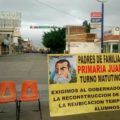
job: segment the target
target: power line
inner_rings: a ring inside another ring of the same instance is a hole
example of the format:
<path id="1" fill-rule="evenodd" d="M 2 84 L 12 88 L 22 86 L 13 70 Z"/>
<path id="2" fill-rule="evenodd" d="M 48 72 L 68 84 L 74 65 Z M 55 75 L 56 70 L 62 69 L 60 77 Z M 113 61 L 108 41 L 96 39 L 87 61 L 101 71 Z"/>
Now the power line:
<path id="1" fill-rule="evenodd" d="M 65 11 L 52 6 L 50 4 L 43 2 L 39 0 L 37 0 L 33 2 L 38 2 L 36 3 L 38 6 L 38 3 L 45 6 L 55 10 L 62 13 L 66 14 L 66 15 L 74 17 L 81 20 L 85 21 L 85 19 L 81 17 L 76 16 Z M 112 26 L 108 25 L 104 25 L 104 27 L 110 27 L 108 28 L 112 27 L 116 27 L 114 25 Z M 28 25 L 24 24 L 20 26 L 27 26 L 25 27 L 29 26 L 30 27 L 32 25 Z M 40 25 L 36 25 L 34 26 L 38 26 Z M 88 19 L 88 21 L 89 21 L 89 20 Z"/>
<path id="2" fill-rule="evenodd" d="M 54 7 L 47 3 L 43 2 L 39 0 L 36 0 L 38 6 L 38 3 L 45 6 L 55 10 L 62 13 L 66 14 L 66 15 L 74 17 L 81 20 L 85 21 L 85 19 L 81 17 L 76 16 L 65 11 L 60 9 L 58 9 L 55 7 Z M 106 27 L 116 27 L 113 25 L 114 26 L 105 25 L 103 26 Z M 26 26 L 26 27 L 31 25 L 24 25 L 26 24 L 22 25 L 22 26 Z M 35 1 L 34 0 L 34 2 L 35 2 Z M 89 20 L 88 19 L 88 21 L 89 21 Z M 37 26 L 37 25 L 36 24 L 36 26 Z M 39 26 L 39 25 L 38 24 L 38 26 Z"/>
<path id="3" fill-rule="evenodd" d="M 44 2 L 39 1 L 41 0 L 36 0 L 38 3 L 50 8 L 62 13 L 67 14 L 65 15 L 71 16 L 84 21 L 85 19 L 81 17 L 79 17 L 75 15 L 69 13 L 63 10 L 59 9 L 57 9 L 57 8 L 50 5 Z"/>

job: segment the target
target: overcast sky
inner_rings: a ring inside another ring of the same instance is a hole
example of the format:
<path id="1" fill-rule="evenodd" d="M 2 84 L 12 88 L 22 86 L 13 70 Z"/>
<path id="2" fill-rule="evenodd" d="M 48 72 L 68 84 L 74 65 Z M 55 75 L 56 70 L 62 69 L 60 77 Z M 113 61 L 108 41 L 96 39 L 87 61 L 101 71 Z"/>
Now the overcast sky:
<path id="1" fill-rule="evenodd" d="M 84 20 L 86 20 L 90 21 L 90 13 L 94 11 L 100 11 L 101 9 L 101 3 L 96 1 L 97 0 L 0 0 L 0 10 L 3 11 L 14 11 L 21 12 L 22 14 L 21 22 L 22 22 L 21 30 L 21 34 L 22 36 L 27 38 L 28 36 L 30 39 L 35 44 L 40 45 L 41 35 L 42 37 L 43 32 L 48 31 L 44 29 L 30 29 L 30 26 L 33 25 L 43 26 L 50 25 L 50 26 L 54 25 L 58 26 L 73 25 L 81 25 Z M 108 28 L 110 29 L 111 28 L 114 26 L 119 26 L 120 24 L 120 0 L 106 0 L 104 10 L 105 8 L 105 21 L 104 26 L 105 24 L 105 29 Z"/>

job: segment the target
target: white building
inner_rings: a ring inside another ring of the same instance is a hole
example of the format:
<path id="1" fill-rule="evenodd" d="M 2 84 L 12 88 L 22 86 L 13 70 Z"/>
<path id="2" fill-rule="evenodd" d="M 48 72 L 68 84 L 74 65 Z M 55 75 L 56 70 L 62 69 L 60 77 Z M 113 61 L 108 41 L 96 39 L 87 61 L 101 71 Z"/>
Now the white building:
<path id="1" fill-rule="evenodd" d="M 97 37 L 95 33 L 87 33 L 85 32 L 85 28 L 80 26 L 67 26 L 66 33 L 66 51 L 68 51 L 70 53 L 100 53 L 101 51 L 101 40 L 99 37 L 97 40 L 96 36 Z M 120 52 L 120 27 L 114 27 L 113 29 L 106 32 L 104 32 L 104 37 L 103 44 L 104 42 L 104 47 L 103 49 L 104 53 L 111 53 L 118 52 L 116 53 Z"/>
<path id="2" fill-rule="evenodd" d="M 17 45 L 18 45 L 18 38 L 20 35 L 21 19 L 21 13 L 17 12 L 1 11 L 0 12 L 0 37 L 1 35 L 0 40 L 0 55 L 5 53 L 12 54 L 12 53 L 14 50 L 14 46 Z M 7 42 L 4 41 L 9 41 Z M 3 37 L 4 35 L 4 39 Z"/>
<path id="3" fill-rule="evenodd" d="M 116 53 L 120 52 L 120 27 L 115 27 L 111 30 L 108 30 L 112 32 L 105 32 L 104 35 L 104 52 L 107 53 Z M 99 40 L 95 43 L 99 43 L 100 45 L 100 40 Z"/>
<path id="4" fill-rule="evenodd" d="M 70 53 L 99 53 L 101 52 L 100 48 L 100 44 L 99 44 L 95 42 L 94 43 L 96 36 L 96 34 L 88 33 L 86 33 L 85 28 L 81 26 L 67 26 L 66 29 L 66 51 L 68 51 Z"/>

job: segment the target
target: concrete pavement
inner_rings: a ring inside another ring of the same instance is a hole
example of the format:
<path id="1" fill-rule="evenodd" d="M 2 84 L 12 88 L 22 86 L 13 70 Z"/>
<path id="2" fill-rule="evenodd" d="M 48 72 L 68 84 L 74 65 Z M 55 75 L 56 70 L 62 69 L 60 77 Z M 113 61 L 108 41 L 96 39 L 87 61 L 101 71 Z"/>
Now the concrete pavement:
<path id="1" fill-rule="evenodd" d="M 62 117 L 58 117 L 50 118 L 49 112 L 48 97 L 48 86 L 47 82 L 48 78 L 47 63 L 47 57 L 46 55 L 38 54 L 31 54 L 27 53 L 29 54 L 24 54 L 12 56 L 4 56 L 0 57 L 0 81 L 9 80 L 14 80 L 17 84 L 17 94 L 19 94 L 20 89 L 22 81 L 22 80 L 33 79 L 37 80 L 41 96 L 41 104 L 43 120 L 85 120 L 119 120 L 120 118 L 119 113 L 120 115 L 120 111 L 108 112 L 91 113 L 87 114 L 75 115 L 66 116 Z M 38 106 L 39 105 L 35 102 L 32 102 L 28 103 L 23 103 L 22 106 L 21 115 L 20 120 L 40 120 L 40 116 L 38 110 L 37 112 Z M 0 113 L 0 120 L 15 120 L 15 104 L 13 103 L 9 103 L 11 104 L 6 104 L 0 105 L 0 112 L 6 112 L 4 113 Z"/>

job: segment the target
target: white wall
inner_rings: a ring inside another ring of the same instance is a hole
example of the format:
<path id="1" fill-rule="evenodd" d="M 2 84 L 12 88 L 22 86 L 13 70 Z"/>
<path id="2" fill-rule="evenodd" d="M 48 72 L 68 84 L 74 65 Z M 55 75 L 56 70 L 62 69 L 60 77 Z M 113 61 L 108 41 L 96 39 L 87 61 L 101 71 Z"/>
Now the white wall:
<path id="1" fill-rule="evenodd" d="M 13 37 L 13 42 L 17 47 L 18 45 L 18 37 Z"/>
<path id="2" fill-rule="evenodd" d="M 100 53 L 101 52 L 100 48 L 100 44 L 92 42 L 71 42 L 70 45 L 70 53 Z M 66 50 L 68 50 L 68 47 L 66 47 Z"/>
<path id="3" fill-rule="evenodd" d="M 118 25 L 116 28 L 115 26 L 112 30 L 112 34 L 115 35 L 120 35 L 120 27 Z"/>

